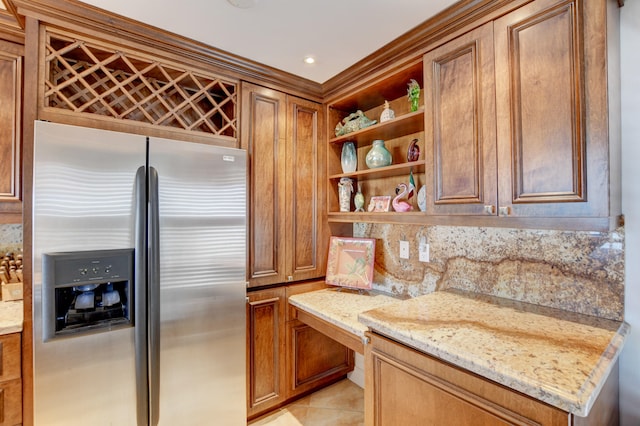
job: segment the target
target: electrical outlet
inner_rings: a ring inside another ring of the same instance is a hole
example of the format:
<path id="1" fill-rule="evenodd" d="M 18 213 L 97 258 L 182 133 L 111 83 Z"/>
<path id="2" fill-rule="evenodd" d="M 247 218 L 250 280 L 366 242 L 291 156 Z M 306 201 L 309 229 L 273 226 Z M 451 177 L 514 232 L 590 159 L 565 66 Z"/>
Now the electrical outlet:
<path id="1" fill-rule="evenodd" d="M 409 242 L 407 241 L 400 241 L 399 244 L 400 250 L 399 257 L 402 259 L 409 259 Z"/>
<path id="2" fill-rule="evenodd" d="M 419 247 L 419 261 L 422 262 L 429 262 L 429 244 L 424 241 L 424 240 L 420 242 Z"/>

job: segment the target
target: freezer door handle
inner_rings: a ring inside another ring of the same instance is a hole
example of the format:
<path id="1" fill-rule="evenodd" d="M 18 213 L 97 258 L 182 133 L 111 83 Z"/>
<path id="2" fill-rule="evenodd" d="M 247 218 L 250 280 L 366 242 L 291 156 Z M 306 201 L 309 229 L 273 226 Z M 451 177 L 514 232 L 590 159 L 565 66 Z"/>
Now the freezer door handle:
<path id="1" fill-rule="evenodd" d="M 148 179 L 149 185 L 148 195 L 149 203 L 149 213 L 148 230 L 149 236 L 148 283 L 148 305 L 149 337 L 148 341 L 149 347 L 149 425 L 154 426 L 158 424 L 159 414 L 160 374 L 160 256 L 159 209 L 158 174 L 155 168 L 150 167 Z"/>
<path id="2" fill-rule="evenodd" d="M 149 413 L 148 408 L 148 348 L 147 325 L 147 292 L 146 288 L 147 278 L 147 254 L 146 250 L 147 236 L 146 220 L 147 216 L 147 206 L 146 167 L 142 166 L 137 169 L 135 180 L 135 240 L 134 311 L 133 315 L 134 323 L 136 394 L 137 426 L 147 426 Z"/>

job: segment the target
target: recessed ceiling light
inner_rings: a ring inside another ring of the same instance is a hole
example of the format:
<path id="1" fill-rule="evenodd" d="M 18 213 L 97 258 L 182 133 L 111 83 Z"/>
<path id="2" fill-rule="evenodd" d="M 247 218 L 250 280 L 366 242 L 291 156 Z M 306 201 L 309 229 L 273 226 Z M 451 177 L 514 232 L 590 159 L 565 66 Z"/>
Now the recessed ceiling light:
<path id="1" fill-rule="evenodd" d="M 257 5 L 258 0 L 227 0 L 230 4 L 236 7 L 244 9 L 251 8 Z"/>
<path id="2" fill-rule="evenodd" d="M 304 62 L 307 64 L 311 64 L 315 63 L 315 58 L 311 56 L 307 56 L 304 58 Z"/>

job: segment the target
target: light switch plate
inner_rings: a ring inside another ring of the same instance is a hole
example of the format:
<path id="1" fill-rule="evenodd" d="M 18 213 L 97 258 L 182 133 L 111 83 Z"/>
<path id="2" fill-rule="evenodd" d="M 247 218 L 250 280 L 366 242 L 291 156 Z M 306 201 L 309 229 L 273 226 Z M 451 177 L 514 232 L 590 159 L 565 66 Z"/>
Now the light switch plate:
<path id="1" fill-rule="evenodd" d="M 399 243 L 400 250 L 399 257 L 402 259 L 409 259 L 409 242 L 407 241 L 402 241 L 402 239 Z"/>
<path id="2" fill-rule="evenodd" d="M 429 262 L 429 244 L 425 242 L 421 242 L 419 245 L 419 261 L 422 262 Z"/>

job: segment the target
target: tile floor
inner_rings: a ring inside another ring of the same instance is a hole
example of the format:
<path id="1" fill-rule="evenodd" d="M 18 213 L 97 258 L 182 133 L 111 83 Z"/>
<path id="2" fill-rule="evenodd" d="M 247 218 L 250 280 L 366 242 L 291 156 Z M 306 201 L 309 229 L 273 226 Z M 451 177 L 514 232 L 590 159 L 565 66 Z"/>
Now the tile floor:
<path id="1" fill-rule="evenodd" d="M 330 386 L 298 400 L 265 417 L 259 418 L 248 424 L 251 426 L 359 426 L 364 425 L 364 398 L 363 389 L 349 380 L 345 379 Z"/>

